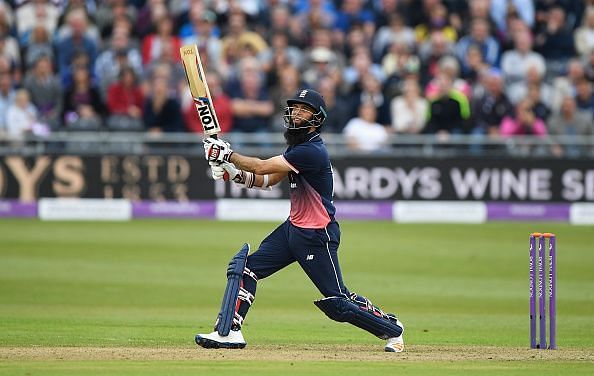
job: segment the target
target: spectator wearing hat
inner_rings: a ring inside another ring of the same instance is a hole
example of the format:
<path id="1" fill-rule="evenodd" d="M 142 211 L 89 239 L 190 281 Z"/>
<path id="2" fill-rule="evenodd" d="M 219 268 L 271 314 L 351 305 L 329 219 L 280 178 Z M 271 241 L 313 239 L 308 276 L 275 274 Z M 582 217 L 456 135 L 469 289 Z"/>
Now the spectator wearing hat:
<path id="1" fill-rule="evenodd" d="M 340 72 L 335 52 L 326 47 L 319 46 L 312 49 L 309 55 L 309 63 L 302 76 L 304 82 L 311 87 L 313 87 L 324 77 L 331 77 L 337 81 L 335 82 L 340 82 L 341 72 Z"/>
<path id="2" fill-rule="evenodd" d="M 49 56 L 43 55 L 39 55 L 35 61 L 31 70 L 27 72 L 23 82 L 23 87 L 27 89 L 30 94 L 32 103 L 35 105 L 39 112 L 40 119 L 45 123 L 56 129 L 61 125 L 62 121 L 61 117 L 63 106 L 63 90 L 58 76 L 54 74 L 52 61 Z"/>

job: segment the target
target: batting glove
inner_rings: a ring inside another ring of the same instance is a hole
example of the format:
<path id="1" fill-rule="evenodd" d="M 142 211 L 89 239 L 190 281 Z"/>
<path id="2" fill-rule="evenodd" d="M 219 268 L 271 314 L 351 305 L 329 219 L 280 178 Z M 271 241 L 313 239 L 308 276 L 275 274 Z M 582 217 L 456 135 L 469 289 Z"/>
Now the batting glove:
<path id="1" fill-rule="evenodd" d="M 222 164 L 216 164 L 212 163 L 211 168 L 212 176 L 214 180 L 218 180 L 222 179 L 225 181 L 231 180 L 238 184 L 246 185 L 247 188 L 253 188 L 255 181 L 255 174 L 238 169 L 231 163 L 225 162 L 220 163 Z"/>
<path id="2" fill-rule="evenodd" d="M 203 140 L 205 155 L 206 160 L 211 163 L 215 163 L 230 162 L 230 158 L 233 153 L 229 143 L 225 141 L 218 139 L 210 138 L 210 137 Z"/>

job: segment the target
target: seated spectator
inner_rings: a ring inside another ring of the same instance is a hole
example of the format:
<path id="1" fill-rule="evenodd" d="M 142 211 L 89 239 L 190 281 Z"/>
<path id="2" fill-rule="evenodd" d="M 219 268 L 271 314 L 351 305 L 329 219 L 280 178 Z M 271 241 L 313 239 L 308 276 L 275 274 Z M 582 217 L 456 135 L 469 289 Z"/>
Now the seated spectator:
<path id="1" fill-rule="evenodd" d="M 456 29 L 450 25 L 449 20 L 448 9 L 443 4 L 439 3 L 430 9 L 429 18 L 427 22 L 416 26 L 414 30 L 417 43 L 422 43 L 429 39 L 431 32 L 435 30 L 442 31 L 444 35 L 450 43 L 455 43 L 458 38 Z"/>
<path id="2" fill-rule="evenodd" d="M 535 116 L 532 110 L 532 103 L 527 99 L 521 101 L 516 105 L 514 113 L 512 116 L 506 116 L 502 121 L 500 128 L 500 134 L 505 137 L 518 136 L 524 135 L 531 136 L 546 136 L 547 130 L 543 121 Z"/>
<path id="3" fill-rule="evenodd" d="M 461 38 L 456 45 L 456 55 L 462 62 L 467 54 L 467 51 L 471 45 L 475 45 L 480 48 L 485 61 L 485 62 L 491 66 L 495 66 L 497 64 L 499 55 L 499 44 L 491 34 L 488 20 L 478 18 L 472 20 L 470 34 Z M 469 67 L 464 66 L 464 70 Z"/>
<path id="4" fill-rule="evenodd" d="M 105 113 L 105 108 L 98 89 L 92 85 L 90 78 L 90 73 L 86 67 L 79 66 L 74 68 L 73 77 L 73 85 L 64 93 L 64 103 L 63 114 L 64 124 L 67 130 L 91 130 L 95 131 L 101 129 L 102 125 L 102 117 Z"/>
<path id="5" fill-rule="evenodd" d="M 234 121 L 233 131 L 249 133 L 255 133 L 265 131 L 269 128 L 270 119 L 274 111 L 274 106 L 264 84 L 261 73 L 252 69 L 242 69 L 239 80 L 238 90 L 229 93 L 232 100 L 232 106 Z"/>
<path id="6" fill-rule="evenodd" d="M 594 50 L 594 6 L 592 4 L 586 8 L 586 10 L 582 20 L 582 25 L 574 31 L 574 41 L 576 50 L 579 55 L 583 57 L 587 58 L 590 53 Z"/>
<path id="7" fill-rule="evenodd" d="M 507 85 L 515 84 L 524 80 L 526 76 L 529 67 L 535 67 L 538 71 L 539 75 L 543 77 L 546 71 L 545 59 L 539 53 L 532 51 L 532 38 L 528 31 L 522 31 L 514 35 L 514 49 L 504 52 L 501 59 L 501 66 Z"/>
<path id="8" fill-rule="evenodd" d="M 342 133 L 343 130 L 348 120 L 350 119 L 349 114 L 350 110 L 348 101 L 341 96 L 338 89 L 336 80 L 332 77 L 327 76 L 320 79 L 317 84 L 317 90 L 324 98 L 326 105 L 327 116 L 323 126 L 323 131 L 333 133 Z"/>
<path id="9" fill-rule="evenodd" d="M 483 80 L 485 85 L 485 90 L 483 95 L 473 100 L 472 107 L 472 118 L 474 125 L 471 133 L 493 136 L 499 135 L 499 128 L 503 118 L 513 111 L 513 106 L 507 97 L 504 92 L 503 78 L 499 70 L 494 68 L 484 73 L 485 76 Z"/>
<path id="10" fill-rule="evenodd" d="M 375 36 L 373 44 L 373 56 L 376 61 L 380 61 L 381 59 L 386 53 L 390 45 L 396 44 L 403 45 L 410 49 L 413 49 L 415 45 L 415 35 L 413 30 L 405 24 L 403 17 L 397 13 L 389 14 L 389 24 L 379 29 Z"/>
<path id="11" fill-rule="evenodd" d="M 114 29 L 109 47 L 100 53 L 95 64 L 95 73 L 102 96 L 105 98 L 108 90 L 111 85 L 118 80 L 122 67 L 129 67 L 133 69 L 136 76 L 140 77 L 143 72 L 142 60 L 140 52 L 135 48 L 131 42 L 127 31 L 124 28 Z"/>
<path id="12" fill-rule="evenodd" d="M 390 44 L 387 52 L 381 61 L 382 70 L 387 78 L 399 80 L 411 71 L 418 72 L 420 68 L 420 62 L 418 57 L 413 52 L 412 47 L 400 41 L 393 42 L 395 43 Z"/>
<path id="13" fill-rule="evenodd" d="M 109 87 L 107 95 L 107 104 L 109 115 L 107 121 L 107 125 L 110 130 L 133 131 L 144 129 L 142 122 L 142 109 L 144 102 L 143 94 L 140 87 L 137 82 L 137 77 L 134 69 L 125 66 L 121 68 L 118 81 L 114 83 Z"/>
<path id="14" fill-rule="evenodd" d="M 440 60 L 445 56 L 453 56 L 454 50 L 453 46 L 444 35 L 442 31 L 433 31 L 429 41 L 421 45 L 419 53 L 421 59 L 420 82 L 422 87 L 426 86 L 438 73 L 438 65 Z"/>
<path id="15" fill-rule="evenodd" d="M 228 77 L 230 69 L 241 59 L 242 51 L 246 45 L 258 53 L 267 49 L 267 43 L 260 35 L 248 29 L 246 17 L 245 13 L 238 11 L 234 11 L 229 15 L 228 24 L 228 31 L 226 36 L 221 40 L 222 58 L 222 64 L 219 70 L 224 77 Z"/>
<path id="16" fill-rule="evenodd" d="M 563 97 L 561 108 L 559 112 L 552 115 L 548 123 L 549 130 L 551 135 L 562 136 L 584 136 L 591 137 L 594 133 L 594 127 L 592 119 L 592 113 L 587 113 L 578 111 L 574 98 L 570 96 Z M 579 146 L 565 143 L 555 143 L 552 147 L 553 154 L 557 156 L 562 156 L 577 157 L 583 154 L 586 150 Z"/>
<path id="17" fill-rule="evenodd" d="M 511 15 L 515 15 L 531 28 L 534 24 L 535 20 L 535 12 L 533 0 L 510 0 L 506 1 L 490 1 L 490 14 L 496 25 L 497 31 L 501 34 L 505 34 L 507 31 L 507 22 Z"/>
<path id="18" fill-rule="evenodd" d="M 24 47 L 25 51 L 24 55 L 25 65 L 28 68 L 33 66 L 39 56 L 44 55 L 49 57 L 53 62 L 54 58 L 54 52 L 50 35 L 44 26 L 38 25 L 33 28 L 28 43 Z"/>
<path id="19" fill-rule="evenodd" d="M 546 61 L 548 73 L 556 75 L 563 73 L 566 63 L 575 53 L 572 30 L 565 26 L 566 21 L 564 8 L 556 5 L 549 10 L 546 24 L 543 29 L 538 32 L 535 39 L 535 44 L 536 50 L 542 54 Z"/>
<path id="20" fill-rule="evenodd" d="M 372 152 L 384 149 L 387 145 L 389 134 L 385 127 L 376 122 L 376 106 L 372 103 L 366 102 L 362 102 L 359 107 L 357 117 L 351 119 L 346 125 L 343 132 L 348 144 L 348 147 L 354 150 L 365 152 Z"/>
<path id="21" fill-rule="evenodd" d="M 145 100 L 142 113 L 145 126 L 148 132 L 153 133 L 158 133 L 183 132 L 184 128 L 184 124 L 182 114 L 179 102 L 169 94 L 168 82 L 164 79 L 160 78 L 155 78 L 150 83 L 150 95 Z"/>
<path id="22" fill-rule="evenodd" d="M 468 98 L 470 98 L 472 93 L 472 88 L 467 82 L 459 77 L 460 70 L 460 66 L 456 58 L 449 56 L 445 56 L 440 59 L 438 66 L 438 75 L 428 83 L 425 89 L 425 97 L 430 100 L 439 95 L 440 90 L 439 75 L 446 75 L 453 84 L 453 88 L 459 92 L 463 93 Z"/>
<path id="23" fill-rule="evenodd" d="M 13 82 L 11 74 L 8 72 L 0 72 L 0 134 L 7 130 L 7 125 L 6 118 L 8 107 L 13 103 L 15 94 L 15 90 L 13 86 Z"/>
<path id="24" fill-rule="evenodd" d="M 383 126 L 387 126 L 391 123 L 390 112 L 390 104 L 388 99 L 384 96 L 381 83 L 374 75 L 368 73 L 362 76 L 357 86 L 361 89 L 353 92 L 351 103 L 351 109 L 358 109 L 363 102 L 368 103 L 373 103 L 376 108 L 376 121 Z M 353 117 L 358 114 L 351 110 L 351 116 Z"/>
<path id="25" fill-rule="evenodd" d="M 39 112 L 40 119 L 54 129 L 58 129 L 62 125 L 63 93 L 62 86 L 58 77 L 54 74 L 51 59 L 45 55 L 40 55 L 34 63 L 32 70 L 27 73 L 24 80 L 23 85 L 29 92 L 33 103 Z"/>
<path id="26" fill-rule="evenodd" d="M 206 72 L 206 77 L 213 104 L 222 133 L 230 132 L 233 128 L 233 115 L 231 101 L 230 97 L 223 91 L 222 84 L 222 78 L 216 70 L 212 69 Z M 182 85 L 187 94 L 182 96 L 182 109 L 186 127 L 187 130 L 194 133 L 203 133 L 203 128 L 199 117 L 197 116 L 196 107 L 192 98 L 187 84 L 183 83 Z"/>
<path id="27" fill-rule="evenodd" d="M 437 91 L 435 96 L 430 100 L 428 118 L 424 133 L 436 134 L 440 138 L 445 139 L 452 134 L 461 134 L 465 132 L 467 128 L 467 123 L 470 117 L 470 108 L 467 97 L 461 92 L 453 87 L 452 79 L 447 74 L 441 73 L 436 80 Z"/>
<path id="28" fill-rule="evenodd" d="M 354 51 L 350 61 L 351 65 L 345 68 L 342 75 L 343 81 L 348 90 L 351 92 L 358 90 L 357 86 L 362 77 L 368 74 L 373 74 L 382 84 L 385 78 L 383 71 L 379 65 L 373 63 L 371 59 L 370 54 L 367 48 L 360 48 Z"/>
<path id="29" fill-rule="evenodd" d="M 181 46 L 181 40 L 177 36 L 173 34 L 173 20 L 168 15 L 161 18 L 156 21 L 156 33 L 152 33 L 144 37 L 141 48 L 143 65 L 147 66 L 158 60 L 164 55 L 171 56 L 176 63 L 179 63 L 180 59 L 180 54 L 179 50 Z"/>
<path id="30" fill-rule="evenodd" d="M 17 29 L 19 39 L 22 43 L 26 43 L 28 40 L 30 31 L 37 26 L 44 26 L 50 35 L 53 35 L 56 30 L 58 23 L 58 19 L 60 15 L 60 11 L 56 5 L 48 0 L 36 0 L 34 1 L 26 2 L 22 5 L 18 7 L 16 11 Z"/>
<path id="31" fill-rule="evenodd" d="M 535 82 L 528 84 L 527 94 L 527 98 L 531 101 L 532 105 L 532 110 L 535 116 L 540 119 L 546 122 L 551 114 L 550 99 L 545 103 L 547 96 L 548 95 L 544 93 L 550 88 L 546 85 L 544 89 L 543 88 L 544 83 L 540 82 Z"/>
<path id="32" fill-rule="evenodd" d="M 136 7 L 127 0 L 110 0 L 108 1 L 103 1 L 98 4 L 97 12 L 95 14 L 95 18 L 96 24 L 102 38 L 105 39 L 111 35 L 112 35 L 114 28 L 114 24 L 123 19 L 131 21 L 136 19 L 137 13 Z"/>
<path id="33" fill-rule="evenodd" d="M 15 139 L 20 139 L 28 133 L 32 133 L 38 121 L 37 112 L 34 106 L 30 101 L 30 97 L 26 89 L 20 89 L 15 92 L 14 102 L 9 105 L 6 113 L 7 129 L 8 135 Z"/>
<path id="34" fill-rule="evenodd" d="M 71 27 L 71 23 L 65 22 L 63 21 L 74 11 L 84 13 L 87 20 L 86 29 L 84 33 L 85 37 L 93 41 L 94 44 L 98 46 L 101 44 L 101 37 L 98 29 L 93 22 L 94 22 L 93 14 L 95 10 L 95 5 L 93 1 L 79 0 L 69 0 L 61 10 L 61 15 L 58 21 L 59 26 L 55 33 L 54 39 L 62 40 L 70 36 L 73 31 Z"/>
<path id="35" fill-rule="evenodd" d="M 564 74 L 555 77 L 552 82 L 553 97 L 551 107 L 553 111 L 559 111 L 562 101 L 565 96 L 575 96 L 577 93 L 576 89 L 579 82 L 586 77 L 585 69 L 583 64 L 578 58 L 571 58 L 567 64 Z"/>
<path id="36" fill-rule="evenodd" d="M 215 13 L 210 10 L 204 8 L 201 3 L 192 3 L 189 16 L 189 23 L 183 26 L 180 30 L 179 34 L 183 45 L 196 44 L 199 49 L 202 63 L 206 71 L 210 70 L 209 66 L 215 69 L 221 65 L 222 51 L 221 39 L 216 25 L 217 17 Z"/>
<path id="37" fill-rule="evenodd" d="M 309 57 L 309 61 L 305 68 L 302 78 L 307 85 L 311 87 L 315 86 L 323 77 L 327 77 L 329 76 L 334 78 L 336 82 L 341 82 L 341 73 L 335 52 L 326 47 L 316 47 L 310 51 Z"/>
<path id="38" fill-rule="evenodd" d="M 536 85 L 540 87 L 540 99 L 550 108 L 554 102 L 554 96 L 555 94 L 553 88 L 549 84 L 545 82 L 543 75 L 536 65 L 530 65 L 527 69 L 524 79 L 513 84 L 507 85 L 506 93 L 512 103 L 517 104 L 527 96 L 528 88 L 532 85 Z"/>
<path id="39" fill-rule="evenodd" d="M 461 78 L 469 84 L 471 93 L 474 93 L 476 88 L 479 84 L 481 74 L 486 71 L 489 71 L 491 67 L 485 62 L 480 47 L 472 45 L 468 48 L 467 53 L 465 60 L 464 66 L 466 67 L 461 74 Z"/>
<path id="40" fill-rule="evenodd" d="M 575 100 L 578 112 L 584 112 L 588 114 L 594 114 L 594 98 L 592 84 L 591 82 L 585 79 L 579 80 L 576 85 L 576 93 Z"/>
<path id="41" fill-rule="evenodd" d="M 403 83 L 402 94 L 391 101 L 391 123 L 393 131 L 404 134 L 420 134 L 424 127 L 428 108 L 428 101 L 420 95 L 420 88 L 415 78 L 407 78 Z"/>
<path id="42" fill-rule="evenodd" d="M 12 66 L 20 70 L 21 64 L 21 56 L 20 49 L 18 43 L 15 38 L 10 35 L 8 30 L 0 30 L 0 55 L 9 60 Z"/>
<path id="43" fill-rule="evenodd" d="M 97 46 L 94 41 L 85 35 L 88 25 L 88 20 L 84 11 L 80 9 L 74 9 L 67 16 L 67 22 L 71 30 L 71 34 L 65 38 L 57 40 L 56 47 L 59 74 L 63 85 L 68 86 L 71 79 L 71 73 L 70 69 L 74 62 L 76 56 L 86 55 L 89 71 L 93 72 L 97 54 Z"/>

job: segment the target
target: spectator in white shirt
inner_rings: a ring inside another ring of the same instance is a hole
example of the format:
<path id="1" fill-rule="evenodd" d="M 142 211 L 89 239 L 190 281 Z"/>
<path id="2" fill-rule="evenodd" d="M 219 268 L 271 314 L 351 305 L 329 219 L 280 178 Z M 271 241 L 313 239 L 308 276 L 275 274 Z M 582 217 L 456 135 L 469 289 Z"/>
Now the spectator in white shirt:
<path id="1" fill-rule="evenodd" d="M 428 106 L 427 100 L 420 95 L 420 88 L 415 78 L 408 78 L 403 82 L 402 95 L 394 98 L 391 103 L 391 114 L 393 131 L 399 133 L 417 134 L 421 132 L 425 125 Z"/>
<path id="2" fill-rule="evenodd" d="M 14 102 L 8 107 L 7 114 L 7 133 L 15 139 L 20 139 L 26 134 L 32 132 L 34 125 L 38 122 L 37 111 L 31 102 L 29 94 L 26 89 L 20 89 L 16 91 Z"/>
<path id="3" fill-rule="evenodd" d="M 539 75 L 543 76 L 546 69 L 545 59 L 539 53 L 532 51 L 533 42 L 532 37 L 528 31 L 521 31 L 514 35 L 514 49 L 503 53 L 501 61 L 501 66 L 507 85 L 513 84 L 525 80 L 526 75 L 529 67 L 533 67 L 538 70 Z"/>
<path id="4" fill-rule="evenodd" d="M 385 127 L 376 122 L 377 112 L 375 105 L 371 102 L 362 102 L 359 108 L 359 115 L 348 122 L 343 131 L 343 133 L 346 138 L 349 148 L 364 152 L 370 152 L 379 151 L 386 146 L 389 134 Z"/>

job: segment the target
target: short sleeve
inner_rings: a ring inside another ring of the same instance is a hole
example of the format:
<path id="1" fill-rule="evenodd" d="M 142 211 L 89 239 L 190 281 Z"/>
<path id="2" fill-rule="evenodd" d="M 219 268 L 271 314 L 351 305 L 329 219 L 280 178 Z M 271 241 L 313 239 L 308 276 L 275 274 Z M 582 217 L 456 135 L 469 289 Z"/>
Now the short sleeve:
<path id="1" fill-rule="evenodd" d="M 282 156 L 294 172 L 299 173 L 315 171 L 321 170 L 319 169 L 324 160 L 320 154 L 320 150 L 310 145 L 312 144 L 299 144 L 287 150 Z"/>

